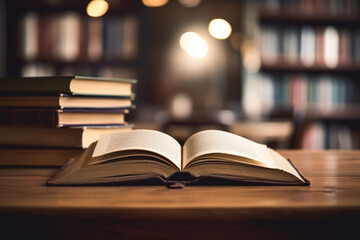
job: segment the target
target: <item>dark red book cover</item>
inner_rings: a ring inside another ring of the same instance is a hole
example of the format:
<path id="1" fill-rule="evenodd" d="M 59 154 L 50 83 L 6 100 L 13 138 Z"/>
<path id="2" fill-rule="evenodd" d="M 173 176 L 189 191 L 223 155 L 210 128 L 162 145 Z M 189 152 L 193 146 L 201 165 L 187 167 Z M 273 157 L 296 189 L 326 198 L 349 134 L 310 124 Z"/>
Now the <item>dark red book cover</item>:
<path id="1" fill-rule="evenodd" d="M 0 109 L 0 125 L 7 126 L 20 126 L 43 127 L 57 127 L 59 123 L 59 114 L 58 109 L 43 109 L 39 110 L 19 109 Z"/>

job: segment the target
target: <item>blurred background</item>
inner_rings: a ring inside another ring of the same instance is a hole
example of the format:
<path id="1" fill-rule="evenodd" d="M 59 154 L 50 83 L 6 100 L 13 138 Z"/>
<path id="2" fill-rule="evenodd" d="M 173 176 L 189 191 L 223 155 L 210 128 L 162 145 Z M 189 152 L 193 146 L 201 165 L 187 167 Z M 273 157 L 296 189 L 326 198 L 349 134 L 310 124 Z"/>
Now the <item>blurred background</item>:
<path id="1" fill-rule="evenodd" d="M 181 142 L 196 131 L 213 128 L 226 130 L 276 148 L 339 149 L 360 148 L 360 1 L 356 0 L 222 0 L 95 0 L 91 1 L 45 0 L 0 0 L 0 77 L 70 75 L 137 78 L 138 82 L 136 89 L 136 108 L 127 119 L 136 123 L 136 128 L 150 128 L 167 132 Z"/>

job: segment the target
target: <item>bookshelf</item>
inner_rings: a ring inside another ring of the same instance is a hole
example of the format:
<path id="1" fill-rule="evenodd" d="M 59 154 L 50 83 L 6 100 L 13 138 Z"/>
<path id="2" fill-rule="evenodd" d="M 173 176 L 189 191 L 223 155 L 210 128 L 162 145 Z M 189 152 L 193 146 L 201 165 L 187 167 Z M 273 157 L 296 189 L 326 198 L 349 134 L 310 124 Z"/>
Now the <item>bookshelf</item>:
<path id="1" fill-rule="evenodd" d="M 253 70 L 245 65 L 243 83 L 244 87 L 243 102 L 244 109 L 250 118 L 269 119 L 287 115 L 295 124 L 295 131 L 292 146 L 298 148 L 360 148 L 360 129 L 357 123 L 360 121 L 360 85 L 357 80 L 360 72 L 360 1 L 354 0 L 335 1 L 331 0 L 306 0 L 302 1 L 296 0 L 285 1 L 269 0 L 261 1 L 246 1 L 244 33 L 247 39 L 255 44 L 260 61 L 259 66 Z"/>
<path id="2" fill-rule="evenodd" d="M 135 1 L 112 1 L 110 10 L 103 17 L 97 18 L 91 18 L 86 13 L 87 2 L 79 1 L 21 1 L 15 0 L 6 2 L 8 30 L 7 39 L 7 63 L 8 61 L 7 76 L 15 76 L 22 75 L 26 76 L 57 75 L 86 75 L 108 77 L 137 77 L 139 53 L 139 11 L 141 7 L 141 2 Z"/>

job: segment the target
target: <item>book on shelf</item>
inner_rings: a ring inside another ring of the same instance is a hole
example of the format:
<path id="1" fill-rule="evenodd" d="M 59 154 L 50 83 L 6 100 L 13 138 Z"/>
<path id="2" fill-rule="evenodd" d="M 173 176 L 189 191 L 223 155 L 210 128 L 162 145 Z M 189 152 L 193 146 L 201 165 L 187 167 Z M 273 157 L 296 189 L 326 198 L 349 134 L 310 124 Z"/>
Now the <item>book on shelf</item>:
<path id="1" fill-rule="evenodd" d="M 10 166 L 23 167 L 27 166 L 35 167 L 33 166 L 42 167 L 61 167 L 72 158 L 82 154 L 85 150 L 78 148 L 44 148 L 38 147 L 4 146 L 0 146 L 0 166 Z"/>
<path id="2" fill-rule="evenodd" d="M 120 96 L 128 96 L 132 95 L 132 85 L 136 83 L 136 80 L 124 78 L 105 78 L 95 77 L 73 76 L 59 76 L 55 77 L 31 77 L 9 78 L 0 78 L 0 95 L 18 95 L 25 94 L 29 95 L 40 94 L 46 95 L 53 94 L 84 95 Z"/>
<path id="3" fill-rule="evenodd" d="M 0 145 L 13 146 L 23 146 L 46 147 L 57 147 L 80 148 L 85 149 L 92 143 L 99 139 L 100 135 L 131 130 L 135 127 L 131 124 L 123 124 L 125 125 L 105 126 L 92 126 L 80 127 L 58 128 L 45 128 L 35 127 L 31 128 L 27 127 L 0 127 Z"/>
<path id="4" fill-rule="evenodd" d="M 309 67 L 313 65 L 315 61 L 316 47 L 316 39 L 315 32 L 313 28 L 309 26 L 305 26 L 301 29 L 300 46 L 300 57 L 303 64 L 307 67 Z"/>
<path id="5" fill-rule="evenodd" d="M 109 17 L 105 19 L 104 32 L 104 52 L 105 56 L 109 59 L 114 59 L 118 56 L 121 56 L 122 51 L 123 39 L 123 21 L 115 16 L 109 16 Z"/>
<path id="6" fill-rule="evenodd" d="M 261 52 L 261 57 L 264 62 L 271 63 L 275 63 L 278 59 L 278 57 L 280 52 L 279 45 L 280 47 L 279 40 L 279 29 L 275 27 L 271 26 L 262 26 L 261 31 L 261 44 L 260 48 Z"/>
<path id="7" fill-rule="evenodd" d="M 300 49 L 299 31 L 294 27 L 288 27 L 283 30 L 283 36 L 282 34 L 283 39 L 282 41 L 283 43 L 281 47 L 282 47 L 282 52 L 284 56 L 284 59 L 288 61 L 293 63 L 298 61 L 298 60 Z"/>
<path id="8" fill-rule="evenodd" d="M 349 29 L 344 28 L 339 30 L 339 64 L 342 65 L 346 65 L 351 63 L 352 59 L 352 52 L 351 45 L 352 47 L 351 40 L 351 33 Z M 355 63 L 355 59 L 354 57 L 354 61 Z"/>
<path id="9" fill-rule="evenodd" d="M 94 61 L 101 59 L 103 55 L 103 33 L 102 35 L 103 29 L 103 19 L 101 18 L 90 18 L 88 21 L 88 36 L 89 34 L 88 42 L 87 55 L 89 60 Z"/>
<path id="10" fill-rule="evenodd" d="M 48 108 L 38 109 L 30 108 L 32 109 L 24 108 L 0 108 L 0 126 L 12 126 L 35 127 L 55 127 L 74 126 L 97 125 L 114 125 L 125 124 L 125 114 L 129 113 L 128 109 L 101 109 L 97 110 L 93 109 L 88 110 L 80 109 L 54 109 Z"/>
<path id="11" fill-rule="evenodd" d="M 62 94 L 57 95 L 53 96 L 35 95 L 29 96 L 24 95 L 20 96 L 13 95 L 1 96 L 0 94 L 0 107 L 18 107 L 49 108 L 68 109 L 73 108 L 80 109 L 93 109 L 126 108 L 130 108 L 134 107 L 132 100 L 134 96 L 111 97 L 95 96 L 77 96 Z"/>
<path id="12" fill-rule="evenodd" d="M 326 66 L 330 68 L 334 68 L 338 65 L 339 59 L 339 34 L 337 29 L 331 26 L 327 27 L 326 27 L 324 35 L 324 40 L 322 44 L 320 45 L 324 46 L 324 51 L 323 56 L 325 63 Z"/>
<path id="13" fill-rule="evenodd" d="M 41 31 L 50 31 L 54 36 L 51 43 L 51 47 L 50 52 L 52 49 L 55 58 L 60 59 L 66 61 L 73 61 L 79 58 L 80 54 L 80 48 L 86 43 L 81 44 L 80 40 L 81 36 L 85 35 L 86 28 L 81 28 L 81 19 L 80 15 L 74 12 L 67 12 L 52 18 L 52 25 L 47 29 Z M 48 56 L 44 56 L 45 58 Z"/>
<path id="14" fill-rule="evenodd" d="M 38 20 L 38 22 L 30 26 L 37 29 L 33 32 L 35 33 L 33 34 L 38 33 L 37 42 L 32 43 L 38 45 L 33 50 L 37 49 L 36 55 L 33 56 L 41 59 L 45 58 L 48 56 L 52 56 L 53 52 L 53 46 L 52 42 L 54 41 L 54 34 L 49 29 L 50 29 L 52 28 L 53 24 L 52 25 L 53 19 L 43 15 L 39 15 Z M 34 21 L 35 20 L 37 18 L 33 18 Z M 48 29 L 46 32 L 44 29 Z M 23 40 L 27 41 L 27 38 Z M 26 18 L 25 21 L 27 20 Z M 25 30 L 28 31 L 30 30 Z"/>
<path id="15" fill-rule="evenodd" d="M 98 141 L 93 143 L 80 157 L 71 160 L 47 182 L 51 185 L 75 185 L 98 184 L 123 184 L 156 182 L 166 184 L 178 183 L 185 184 L 212 184 L 227 183 L 240 184 L 246 183 L 292 185 L 310 185 L 309 181 L 303 177 L 291 162 L 273 150 L 265 146 L 228 132 L 216 130 L 204 130 L 189 137 L 182 147 L 173 137 L 158 131 L 150 130 L 135 130 L 126 132 L 102 135 Z"/>
<path id="16" fill-rule="evenodd" d="M 35 59 L 38 55 L 39 49 L 38 42 L 39 32 L 38 24 L 39 20 L 39 16 L 35 13 L 34 12 L 30 12 L 24 16 L 21 22 L 20 28 L 21 28 L 23 42 L 22 43 L 22 55 L 24 56 L 25 60 L 31 61 Z"/>
<path id="17" fill-rule="evenodd" d="M 327 55 L 331 57 L 331 54 L 328 54 L 332 51 L 331 47 L 333 47 L 333 45 L 334 41 L 330 41 L 332 40 L 332 34 L 329 34 L 329 31 L 327 31 L 323 28 L 318 28 L 316 29 L 315 30 L 315 63 L 319 65 L 323 65 L 327 62 L 326 55 Z"/>
<path id="18" fill-rule="evenodd" d="M 123 28 L 123 32 L 127 34 L 123 34 L 123 43 L 121 55 L 124 59 L 135 59 L 135 58 L 138 54 L 138 35 L 139 23 L 138 18 L 134 15 L 130 15 L 124 18 Z"/>
<path id="19" fill-rule="evenodd" d="M 352 46 L 352 51 L 353 55 L 352 56 L 356 64 L 360 64 L 360 29 L 357 29 L 354 33 L 352 39 L 351 38 Z"/>

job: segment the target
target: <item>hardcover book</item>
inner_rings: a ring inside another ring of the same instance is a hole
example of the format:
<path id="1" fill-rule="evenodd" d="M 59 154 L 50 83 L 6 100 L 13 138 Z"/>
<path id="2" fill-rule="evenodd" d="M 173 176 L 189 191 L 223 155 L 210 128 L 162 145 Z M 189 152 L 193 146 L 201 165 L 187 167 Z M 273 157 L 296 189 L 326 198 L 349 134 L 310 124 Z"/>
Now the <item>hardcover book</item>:
<path id="1" fill-rule="evenodd" d="M 57 147 L 80 148 L 85 149 L 92 143 L 99 139 L 100 135 L 124 131 L 131 131 L 135 126 L 131 124 L 123 124 L 125 125 L 103 126 L 94 126 L 78 127 L 58 128 L 24 127 L 0 127 L 0 145 L 11 146 L 25 146 L 48 147 Z"/>
<path id="2" fill-rule="evenodd" d="M 117 125 L 125 123 L 125 115 L 129 111 L 126 109 L 104 110 L 90 110 L 74 109 L 70 110 L 50 109 L 28 109 L 6 108 L 4 109 L 0 109 L 0 126 L 10 126 L 33 127 L 54 127 L 75 126 L 98 125 Z"/>
<path id="3" fill-rule="evenodd" d="M 133 131 L 102 135 L 98 141 L 93 143 L 83 154 L 76 158 L 72 159 L 48 181 L 48 185 L 77 185 L 100 184 L 127 184 L 156 182 L 166 184 L 190 184 L 217 183 L 221 182 L 290 185 L 310 185 L 309 181 L 301 175 L 291 162 L 272 149 L 239 136 L 228 132 L 216 130 L 208 130 L 199 132 L 193 135 L 184 143 L 183 148 L 172 136 L 153 130 L 133 130 Z"/>
<path id="4" fill-rule="evenodd" d="M 57 96 L 38 96 L 34 95 L 30 96 L 0 96 L 0 107 L 13 107 L 20 108 L 22 107 L 45 108 L 72 109 L 70 108 L 81 109 L 95 109 L 118 108 L 129 108 L 133 107 L 132 100 L 135 97 L 132 95 L 128 96 L 116 97 L 89 96 L 76 96 L 60 94 Z"/>
<path id="5" fill-rule="evenodd" d="M 72 76 L 58 76 L 56 77 L 32 77 L 10 78 L 0 78 L 0 95 L 48 95 L 55 94 L 84 95 L 120 96 L 128 96 L 132 94 L 132 85 L 136 83 L 137 81 L 133 79 L 119 78 L 102 78 L 94 77 Z"/>

